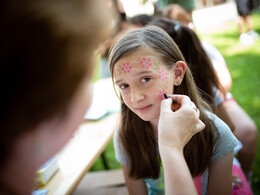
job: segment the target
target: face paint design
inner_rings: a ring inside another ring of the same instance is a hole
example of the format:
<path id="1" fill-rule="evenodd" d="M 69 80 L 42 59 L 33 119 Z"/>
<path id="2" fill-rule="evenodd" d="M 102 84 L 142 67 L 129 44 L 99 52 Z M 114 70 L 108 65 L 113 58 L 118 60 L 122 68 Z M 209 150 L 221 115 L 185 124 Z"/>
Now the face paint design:
<path id="1" fill-rule="evenodd" d="M 164 93 L 167 94 L 167 90 L 166 92 L 165 88 L 161 89 L 163 90 L 159 90 L 159 95 L 161 99 L 161 100 L 166 99 L 164 97 Z"/>
<path id="2" fill-rule="evenodd" d="M 132 68 L 132 67 L 129 62 L 125 63 L 121 64 L 123 65 L 119 65 L 118 72 L 119 70 L 120 74 L 123 72 L 125 73 L 123 74 L 129 73 Z"/>
<path id="3" fill-rule="evenodd" d="M 118 71 L 120 76 L 122 73 L 126 74 L 128 73 L 135 68 L 136 69 L 138 69 L 143 68 L 148 70 L 153 67 L 151 58 L 154 58 L 150 56 L 146 56 L 148 57 L 138 58 L 137 60 L 133 60 L 130 62 L 123 63 L 118 66 Z M 158 70 L 159 65 L 156 63 L 155 62 L 156 66 L 155 64 L 156 67 L 152 69 L 155 70 L 159 71 Z M 140 65 L 141 63 L 141 67 Z"/>
<path id="4" fill-rule="evenodd" d="M 166 69 L 158 65 L 160 64 L 156 63 L 155 61 L 153 65 L 151 59 L 154 57 L 150 56 L 148 56 L 146 57 L 138 58 L 137 60 L 133 60 L 133 61 L 129 63 L 129 62 L 124 63 L 121 65 L 119 65 L 118 71 L 120 76 L 123 72 L 125 74 L 130 73 L 131 70 L 136 69 L 140 69 L 140 68 L 149 70 L 151 68 L 157 72 L 158 73 L 158 77 L 161 79 L 163 86 L 163 88 L 158 90 L 160 91 L 158 92 L 161 99 L 162 101 L 164 98 L 163 94 L 165 93 L 167 94 L 166 88 L 167 84 L 167 73 Z M 141 68 L 140 65 L 137 64 L 141 64 Z"/>
<path id="5" fill-rule="evenodd" d="M 142 64 L 144 64 L 140 67 L 148 69 L 152 66 L 151 61 L 149 57 L 145 58 L 146 57 L 142 58 L 142 61 L 140 58 L 137 60 L 140 60 L 140 63 Z"/>
<path id="6" fill-rule="evenodd" d="M 160 66 L 155 61 L 155 65 L 153 69 L 153 70 L 157 71 L 159 75 L 158 77 L 160 78 L 162 82 L 163 88 L 162 90 L 166 89 L 167 83 L 167 73 L 166 69 Z M 162 96 L 160 90 L 159 93 L 162 99 L 163 99 L 163 94 L 162 92 Z M 166 90 L 163 92 L 166 93 L 167 94 Z"/>
<path id="7" fill-rule="evenodd" d="M 157 71 L 159 75 L 158 77 L 161 79 L 163 87 L 162 89 L 159 89 L 158 94 L 159 92 L 160 99 L 163 100 L 164 98 L 164 93 L 168 94 L 167 93 L 167 89 L 166 91 L 167 85 L 167 72 L 163 67 L 159 66 L 159 64 L 155 62 L 155 64 L 153 68 L 153 70 Z"/>
<path id="8" fill-rule="evenodd" d="M 168 92 L 172 93 L 173 91 L 172 79 L 171 70 L 168 70 L 167 66 L 155 55 L 143 55 L 138 52 L 136 52 L 118 60 L 115 66 L 114 78 L 122 98 L 125 104 L 135 113 L 145 121 L 150 121 L 158 118 L 160 112 L 160 108 L 161 102 L 164 98 L 164 93 L 168 94 Z"/>
<path id="9" fill-rule="evenodd" d="M 162 68 L 159 67 L 158 70 L 159 68 L 159 78 L 163 79 L 162 80 L 162 81 L 166 80 L 167 76 L 167 72 Z"/>

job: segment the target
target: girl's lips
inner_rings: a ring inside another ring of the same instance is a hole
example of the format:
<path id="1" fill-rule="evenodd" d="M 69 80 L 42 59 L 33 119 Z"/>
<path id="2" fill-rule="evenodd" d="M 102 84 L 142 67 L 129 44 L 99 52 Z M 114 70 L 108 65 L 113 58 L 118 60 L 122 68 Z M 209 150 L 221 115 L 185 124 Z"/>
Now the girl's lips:
<path id="1" fill-rule="evenodd" d="M 146 112 L 152 105 L 148 105 L 148 106 L 140 108 L 137 108 L 135 109 L 142 113 Z"/>

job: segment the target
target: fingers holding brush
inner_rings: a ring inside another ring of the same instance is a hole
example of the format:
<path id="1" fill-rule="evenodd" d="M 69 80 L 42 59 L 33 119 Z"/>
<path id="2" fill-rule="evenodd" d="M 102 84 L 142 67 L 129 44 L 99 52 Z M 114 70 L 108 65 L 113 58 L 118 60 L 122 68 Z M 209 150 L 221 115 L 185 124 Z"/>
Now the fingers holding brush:
<path id="1" fill-rule="evenodd" d="M 161 106 L 161 111 L 159 121 L 159 132 L 158 130 L 159 146 L 167 146 L 174 147 L 182 150 L 187 143 L 191 138 L 192 136 L 200 131 L 205 128 L 204 124 L 199 118 L 200 113 L 193 102 L 192 102 L 188 96 L 180 95 L 168 95 L 166 99 L 162 101 Z M 177 110 L 173 111 L 173 106 Z"/>
<path id="2" fill-rule="evenodd" d="M 192 108 L 195 112 L 198 118 L 199 118 L 200 114 L 200 112 L 198 108 L 196 106 L 190 99 L 188 96 L 182 95 L 168 95 L 164 93 L 164 97 L 165 99 L 170 98 L 172 99 L 172 106 L 171 104 L 172 111 L 176 111 L 180 109 L 180 108 L 182 104 L 183 108 L 188 109 Z"/>

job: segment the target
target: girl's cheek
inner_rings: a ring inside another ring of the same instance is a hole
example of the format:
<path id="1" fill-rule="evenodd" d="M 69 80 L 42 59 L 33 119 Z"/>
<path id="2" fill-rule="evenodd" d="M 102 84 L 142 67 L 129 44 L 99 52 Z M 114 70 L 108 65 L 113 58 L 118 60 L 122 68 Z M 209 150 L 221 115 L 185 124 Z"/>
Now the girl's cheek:
<path id="1" fill-rule="evenodd" d="M 130 101 L 130 98 L 127 94 L 121 93 L 122 99 L 124 103 L 128 106 Z"/>
<path id="2" fill-rule="evenodd" d="M 167 90 L 161 81 L 160 80 L 154 90 L 154 92 L 156 95 L 158 99 L 159 101 L 160 99 L 160 101 L 164 99 L 164 93 L 168 94 L 167 93 Z"/>
<path id="3" fill-rule="evenodd" d="M 157 93 L 159 97 L 160 100 L 163 100 L 164 98 L 164 93 L 167 94 L 173 94 L 173 84 L 170 84 L 174 82 L 171 82 L 171 78 L 169 77 L 167 77 L 163 79 L 162 78 L 158 79 L 161 80 L 157 83 L 159 83 L 157 87 Z"/>

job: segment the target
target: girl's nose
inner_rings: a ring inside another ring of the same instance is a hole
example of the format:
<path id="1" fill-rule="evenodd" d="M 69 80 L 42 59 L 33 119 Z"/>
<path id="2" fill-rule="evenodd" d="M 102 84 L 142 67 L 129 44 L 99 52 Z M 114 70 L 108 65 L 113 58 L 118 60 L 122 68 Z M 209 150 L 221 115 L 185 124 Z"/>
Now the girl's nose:
<path id="1" fill-rule="evenodd" d="M 133 89 L 132 87 L 131 94 L 131 102 L 134 104 L 138 103 L 143 100 L 145 96 L 142 91 L 143 90 L 137 89 Z"/>

